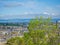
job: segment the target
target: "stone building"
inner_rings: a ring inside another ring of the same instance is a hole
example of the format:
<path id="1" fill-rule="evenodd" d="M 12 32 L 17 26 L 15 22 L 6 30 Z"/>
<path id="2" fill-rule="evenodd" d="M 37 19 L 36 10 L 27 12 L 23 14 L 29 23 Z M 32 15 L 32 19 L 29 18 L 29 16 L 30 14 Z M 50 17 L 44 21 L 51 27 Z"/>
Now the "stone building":
<path id="1" fill-rule="evenodd" d="M 21 36 L 23 36 L 23 33 L 26 32 L 27 32 L 27 27 L 22 26 L 24 27 L 20 26 L 0 26 L 0 41 L 2 41 L 3 39 L 3 41 L 8 39 L 12 37 Z"/>

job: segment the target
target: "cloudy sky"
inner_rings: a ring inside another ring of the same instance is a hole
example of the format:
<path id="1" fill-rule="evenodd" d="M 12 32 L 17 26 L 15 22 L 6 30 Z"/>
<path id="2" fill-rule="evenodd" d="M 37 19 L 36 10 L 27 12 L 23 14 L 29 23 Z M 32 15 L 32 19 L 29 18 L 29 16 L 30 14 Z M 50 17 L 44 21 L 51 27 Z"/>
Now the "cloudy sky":
<path id="1" fill-rule="evenodd" d="M 40 16 L 49 17 L 56 18 L 60 18 L 60 0 L 0 0 L 0 19 L 11 19 L 18 18 L 23 19 L 28 18 L 26 19 L 31 18 L 33 18 L 37 16 L 39 17 Z"/>

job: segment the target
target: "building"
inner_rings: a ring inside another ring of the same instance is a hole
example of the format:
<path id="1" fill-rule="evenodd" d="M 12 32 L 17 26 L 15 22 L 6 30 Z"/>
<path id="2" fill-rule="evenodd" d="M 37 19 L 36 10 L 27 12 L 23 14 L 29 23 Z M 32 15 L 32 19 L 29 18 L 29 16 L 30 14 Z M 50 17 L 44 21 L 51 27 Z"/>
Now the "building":
<path id="1" fill-rule="evenodd" d="M 12 37 L 21 36 L 23 36 L 23 33 L 28 31 L 27 28 L 27 26 L 22 26 L 24 27 L 20 26 L 0 26 L 0 41 L 3 42 L 1 41 L 6 41 L 8 39 Z"/>

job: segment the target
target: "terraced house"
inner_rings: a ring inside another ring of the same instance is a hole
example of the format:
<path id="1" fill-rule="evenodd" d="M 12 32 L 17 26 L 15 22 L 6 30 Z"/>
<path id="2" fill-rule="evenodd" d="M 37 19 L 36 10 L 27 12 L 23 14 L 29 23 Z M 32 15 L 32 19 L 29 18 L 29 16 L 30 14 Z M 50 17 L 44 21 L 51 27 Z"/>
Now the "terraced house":
<path id="1" fill-rule="evenodd" d="M 3 42 L 12 37 L 19 36 L 23 36 L 23 33 L 26 32 L 27 32 L 27 26 L 22 26 L 24 27 L 20 26 L 0 26 L 0 42 Z"/>

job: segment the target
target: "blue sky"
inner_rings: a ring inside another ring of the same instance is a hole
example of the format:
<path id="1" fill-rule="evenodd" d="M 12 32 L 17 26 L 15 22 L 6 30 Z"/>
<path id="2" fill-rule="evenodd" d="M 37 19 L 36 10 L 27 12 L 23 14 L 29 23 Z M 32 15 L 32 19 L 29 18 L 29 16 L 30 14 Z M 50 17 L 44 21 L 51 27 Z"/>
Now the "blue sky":
<path id="1" fill-rule="evenodd" d="M 15 19 L 18 18 L 23 19 L 27 18 L 25 19 L 32 18 L 33 18 L 37 16 L 40 17 L 38 16 L 42 16 L 46 18 L 46 17 L 59 18 L 60 18 L 60 0 L 0 0 L 0 19 Z"/>

